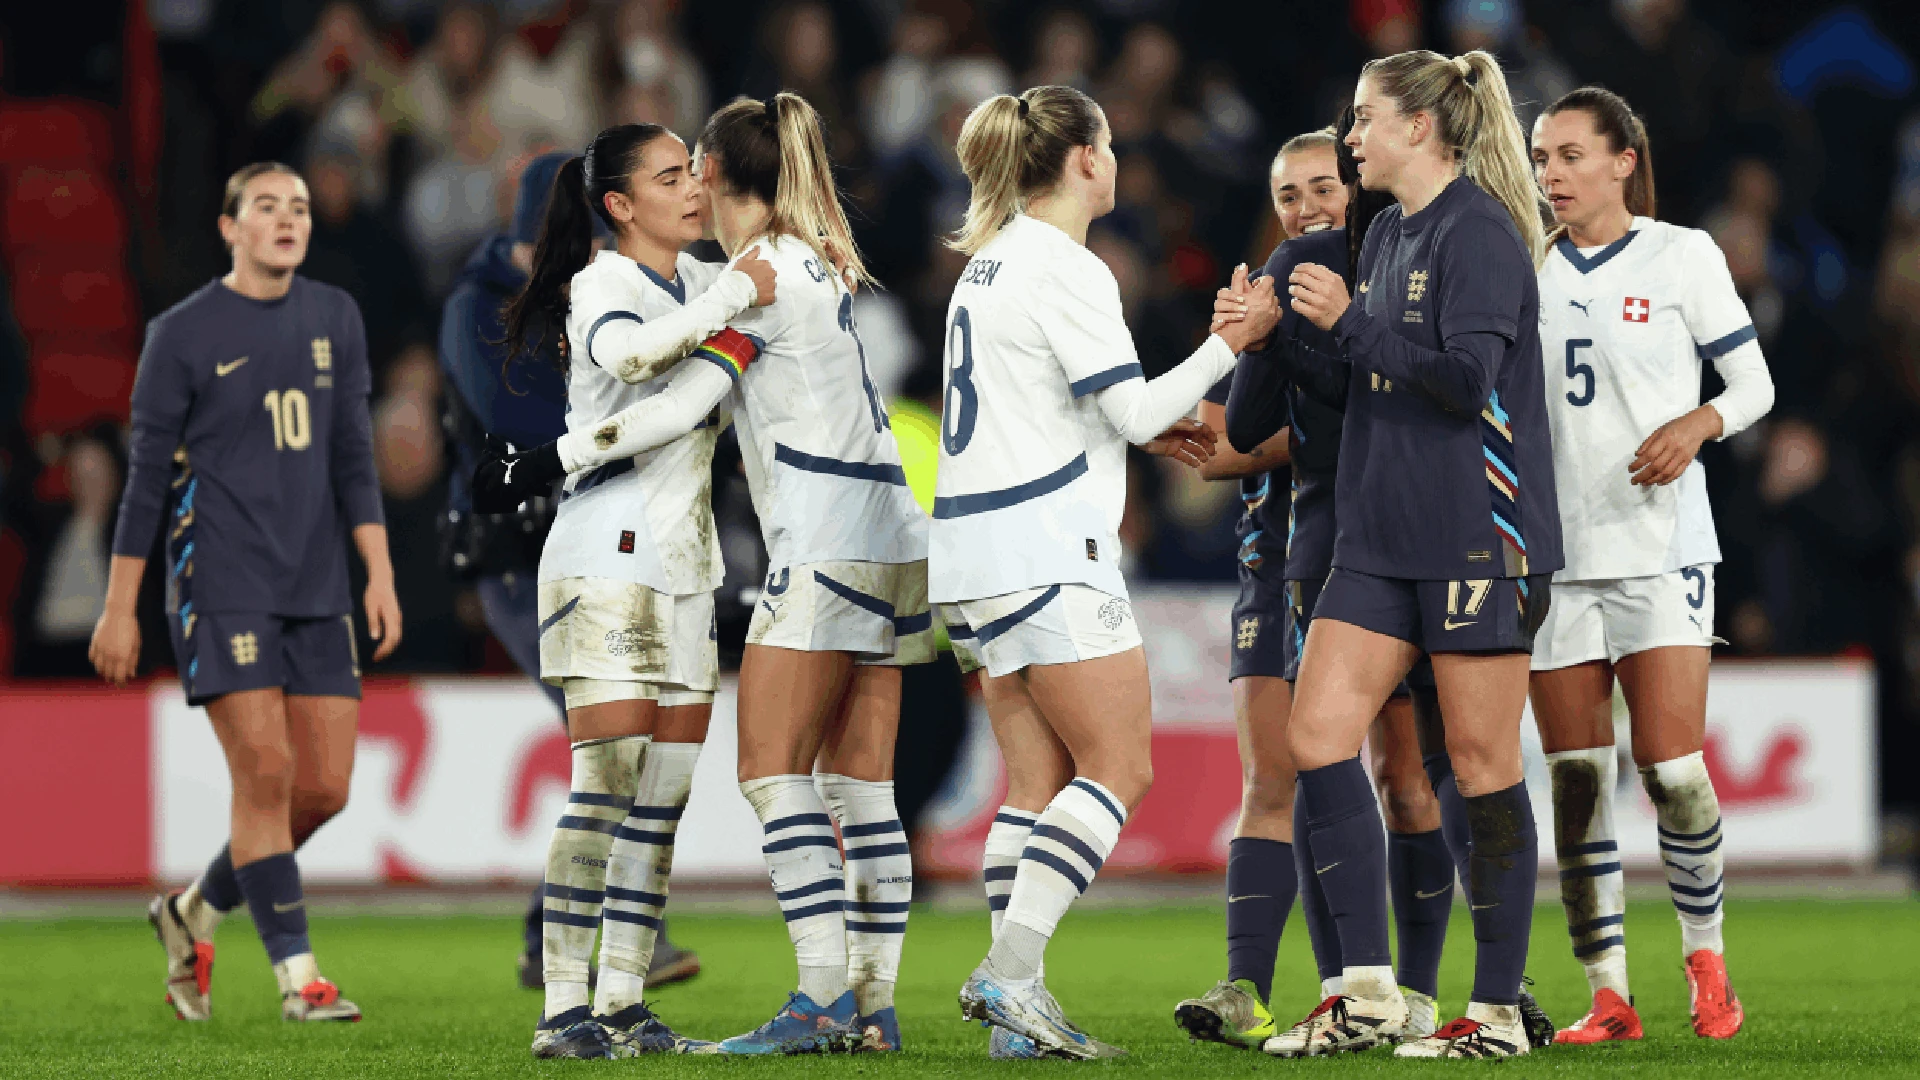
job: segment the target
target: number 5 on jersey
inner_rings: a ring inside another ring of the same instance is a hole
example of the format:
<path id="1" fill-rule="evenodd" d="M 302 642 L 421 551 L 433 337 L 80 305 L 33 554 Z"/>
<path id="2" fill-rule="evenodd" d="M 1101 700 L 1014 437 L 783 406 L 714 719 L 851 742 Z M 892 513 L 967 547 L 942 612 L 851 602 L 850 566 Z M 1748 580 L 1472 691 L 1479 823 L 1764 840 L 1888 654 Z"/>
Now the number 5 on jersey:
<path id="1" fill-rule="evenodd" d="M 311 442 L 309 405 L 306 394 L 297 387 L 282 391 L 268 391 L 262 404 L 272 418 L 274 439 L 276 450 L 304 450 Z"/>

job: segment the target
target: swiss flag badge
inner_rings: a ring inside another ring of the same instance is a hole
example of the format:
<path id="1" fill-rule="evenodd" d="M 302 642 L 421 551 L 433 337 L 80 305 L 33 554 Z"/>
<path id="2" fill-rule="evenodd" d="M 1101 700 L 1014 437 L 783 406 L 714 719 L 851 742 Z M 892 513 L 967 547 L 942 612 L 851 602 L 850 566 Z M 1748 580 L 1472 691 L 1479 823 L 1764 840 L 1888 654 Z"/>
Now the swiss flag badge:
<path id="1" fill-rule="evenodd" d="M 1623 321 L 1641 323 L 1648 322 L 1650 314 L 1650 303 L 1649 299 L 1630 297 L 1624 299 Z"/>

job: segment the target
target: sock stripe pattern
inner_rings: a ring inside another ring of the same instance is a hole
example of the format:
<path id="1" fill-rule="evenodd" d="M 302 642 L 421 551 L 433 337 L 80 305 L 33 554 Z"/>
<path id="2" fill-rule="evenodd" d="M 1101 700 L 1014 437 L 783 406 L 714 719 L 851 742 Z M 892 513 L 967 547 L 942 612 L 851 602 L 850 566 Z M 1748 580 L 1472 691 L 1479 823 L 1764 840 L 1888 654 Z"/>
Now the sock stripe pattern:
<path id="1" fill-rule="evenodd" d="M 847 957 L 843 863 L 833 832 L 833 822 L 811 776 L 790 773 L 743 782 L 740 788 L 763 824 L 765 854 L 774 891 L 795 950 L 803 990 L 820 1005 L 828 1004 L 845 989 Z"/>
<path id="2" fill-rule="evenodd" d="M 998 932 L 1002 914 L 1007 908 L 1017 874 L 1021 856 L 1031 832 L 1038 819 L 1035 815 L 1004 806 L 999 809 L 989 830 L 983 855 L 983 879 L 994 932 Z"/>
<path id="3" fill-rule="evenodd" d="M 1028 836 L 1004 918 L 1050 937 L 1069 905 L 1086 889 L 1117 842 L 1125 817 L 1116 799 L 1100 785 L 1086 778 L 1077 778 L 1052 800 Z"/>
<path id="4" fill-rule="evenodd" d="M 603 1013 L 613 1013 L 642 1000 L 645 980 L 663 922 L 676 834 L 690 790 L 701 746 L 696 743 L 654 743 L 649 745 L 641 765 L 633 799 L 609 851 L 602 913 L 600 1006 Z"/>
<path id="5" fill-rule="evenodd" d="M 642 736 L 577 743 L 571 748 L 572 790 L 550 841 L 542 898 L 543 973 L 547 982 L 585 984 L 605 898 L 609 855 L 616 833 L 634 799 L 647 738 Z"/>
<path id="6" fill-rule="evenodd" d="M 847 977 L 861 1016 L 892 1006 L 913 891 L 913 871 L 907 835 L 895 803 L 893 782 L 864 780 L 837 774 L 822 774 L 815 779 L 821 795 L 840 830 L 845 861 Z"/>
<path id="7" fill-rule="evenodd" d="M 1697 752 L 1641 769 L 1642 781 L 1656 811 L 1660 851 L 1671 898 L 1682 926 L 1683 953 L 1689 954 L 1702 948 L 1722 952 L 1724 862 L 1720 807 L 1701 752 Z"/>
<path id="8" fill-rule="evenodd" d="M 1547 754 L 1554 810 L 1555 846 L 1562 901 L 1574 956 L 1582 963 L 1592 991 L 1608 988 L 1624 997 L 1628 996 L 1624 926 L 1625 897 L 1624 880 L 1613 820 L 1613 803 L 1618 779 L 1616 748 L 1608 746 Z"/>

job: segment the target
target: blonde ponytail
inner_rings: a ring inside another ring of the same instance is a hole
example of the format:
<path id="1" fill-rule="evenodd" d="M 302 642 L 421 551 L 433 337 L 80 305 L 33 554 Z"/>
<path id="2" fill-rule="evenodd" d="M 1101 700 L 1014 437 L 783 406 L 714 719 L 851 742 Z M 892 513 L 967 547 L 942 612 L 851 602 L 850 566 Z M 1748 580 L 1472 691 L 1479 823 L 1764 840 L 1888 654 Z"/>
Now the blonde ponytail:
<path id="1" fill-rule="evenodd" d="M 770 207 L 767 234 L 792 236 L 807 243 L 824 264 L 840 265 L 861 281 L 877 285 L 860 256 L 839 197 L 817 112 L 801 96 L 783 91 L 767 102 L 742 97 L 721 108 L 709 120 L 698 143 L 702 151 L 719 159 L 721 178 L 731 192 L 755 195 Z"/>
<path id="2" fill-rule="evenodd" d="M 1525 136 L 1514 112 L 1504 74 L 1495 57 L 1478 49 L 1452 59 L 1427 50 L 1415 50 L 1373 60 L 1363 67 L 1362 77 L 1373 79 L 1380 92 L 1394 100 L 1403 115 L 1424 111 L 1435 117 L 1442 142 L 1474 183 L 1504 205 L 1537 267 L 1546 251 L 1543 215 L 1546 205 L 1533 177 Z"/>
<path id="3" fill-rule="evenodd" d="M 965 122 L 955 150 L 972 190 L 963 228 L 948 241 L 949 246 L 968 255 L 975 254 L 1021 211 L 1027 198 L 1051 189 L 1061 178 L 1068 153 L 1077 146 L 1092 146 L 1105 122 L 1098 106 L 1083 92 L 1067 86 L 1044 86 L 1030 89 L 1019 96 L 997 95 L 976 107 Z"/>
<path id="4" fill-rule="evenodd" d="M 959 162 L 971 188 L 964 226 L 949 242 L 951 247 L 971 257 L 1017 214 L 1020 205 L 1019 174 L 1025 123 L 1021 116 L 1022 99 L 1001 93 L 978 105 L 969 115 L 962 128 L 956 149 Z"/>

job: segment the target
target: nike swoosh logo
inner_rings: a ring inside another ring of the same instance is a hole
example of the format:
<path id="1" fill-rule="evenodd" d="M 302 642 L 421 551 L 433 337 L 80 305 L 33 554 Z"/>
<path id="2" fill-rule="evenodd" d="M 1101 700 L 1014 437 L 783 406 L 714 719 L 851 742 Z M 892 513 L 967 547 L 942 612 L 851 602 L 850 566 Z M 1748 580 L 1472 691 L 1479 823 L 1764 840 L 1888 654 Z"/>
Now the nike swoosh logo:
<path id="1" fill-rule="evenodd" d="M 1423 892 L 1416 890 L 1415 895 L 1416 899 L 1428 899 L 1437 897 L 1450 891 L 1451 886 L 1447 886 L 1430 892 Z"/>
<path id="2" fill-rule="evenodd" d="M 285 905 L 277 903 L 271 904 L 272 908 L 275 912 L 285 914 L 304 908 L 304 900 Z"/>
<path id="3" fill-rule="evenodd" d="M 1338 861 L 1323 868 L 1316 868 L 1316 875 L 1322 875 L 1337 867 L 1342 863 Z"/>
<path id="4" fill-rule="evenodd" d="M 1456 623 L 1452 618 L 1448 618 L 1442 621 L 1444 629 L 1449 631 L 1473 625 L 1477 622 L 1477 619 L 1464 620 Z"/>
<path id="5" fill-rule="evenodd" d="M 1244 895 L 1230 896 L 1228 902 L 1232 903 L 1244 900 L 1259 899 L 1272 899 L 1273 897 L 1268 894 L 1250 894 Z"/>
<path id="6" fill-rule="evenodd" d="M 215 369 L 216 376 L 225 376 L 235 370 L 248 361 L 249 357 L 244 356 L 228 363 L 217 363 Z"/>
<path id="7" fill-rule="evenodd" d="M 1470 904 L 1470 910 L 1484 910 L 1499 906 L 1498 903 L 1484 905 Z"/>

